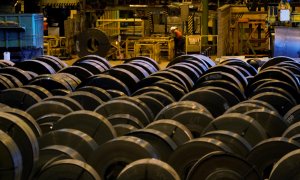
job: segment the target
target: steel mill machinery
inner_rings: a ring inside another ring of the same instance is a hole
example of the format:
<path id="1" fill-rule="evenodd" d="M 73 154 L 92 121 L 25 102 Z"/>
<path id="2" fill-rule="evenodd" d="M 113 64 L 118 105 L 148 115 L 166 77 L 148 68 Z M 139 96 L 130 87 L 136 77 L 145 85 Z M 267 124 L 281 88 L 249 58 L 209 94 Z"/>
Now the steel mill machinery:
<path id="1" fill-rule="evenodd" d="M 96 54 L 113 59 L 125 59 L 142 55 L 146 55 L 150 57 L 159 57 L 170 60 L 174 57 L 174 44 L 169 30 L 171 26 L 176 26 L 183 32 L 186 37 L 186 53 L 198 53 L 210 49 L 214 56 L 216 55 L 217 47 L 217 17 L 216 9 L 227 3 L 242 4 L 244 1 L 220 1 L 196 0 L 192 1 L 188 0 L 181 1 L 159 0 L 155 1 L 137 0 L 96 1 L 62 1 L 42 0 L 41 4 L 48 17 L 49 24 L 53 19 L 64 20 L 64 23 L 58 23 L 60 28 L 59 34 L 65 37 L 66 48 L 69 53 L 76 53 L 81 57 L 88 54 Z M 64 19 L 61 15 L 55 15 L 59 9 L 63 12 L 63 9 L 69 11 L 69 17 Z"/>
<path id="2" fill-rule="evenodd" d="M 271 55 L 274 56 L 287 56 L 296 58 L 300 58 L 300 49 L 298 45 L 300 42 L 298 38 L 300 34 L 300 30 L 299 26 L 300 20 L 300 0 L 287 0 L 265 1 L 261 1 L 255 0 L 257 1 L 252 1 L 248 2 L 247 6 L 250 11 L 262 11 L 267 12 L 266 24 L 270 38 L 270 49 L 272 50 Z"/>
<path id="3" fill-rule="evenodd" d="M 0 16 L 0 52 L 2 57 L 4 52 L 9 54 L 9 58 L 11 57 L 12 60 L 18 60 L 29 59 L 33 57 L 39 56 L 43 54 L 43 14 L 34 13 L 26 9 L 24 14 L 24 4 L 17 1 L 5 0 L 1 1 Z M 34 3 L 31 5 L 34 6 Z M 15 12 L 18 11 L 18 13 Z"/>

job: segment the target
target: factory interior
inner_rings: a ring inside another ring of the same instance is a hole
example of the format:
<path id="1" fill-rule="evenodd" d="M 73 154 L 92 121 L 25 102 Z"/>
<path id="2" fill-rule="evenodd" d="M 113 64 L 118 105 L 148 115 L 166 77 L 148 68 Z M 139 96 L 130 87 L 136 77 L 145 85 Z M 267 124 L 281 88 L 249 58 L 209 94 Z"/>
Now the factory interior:
<path id="1" fill-rule="evenodd" d="M 186 180 L 300 180 L 300 0 L 0 0 L 0 180 Z"/>

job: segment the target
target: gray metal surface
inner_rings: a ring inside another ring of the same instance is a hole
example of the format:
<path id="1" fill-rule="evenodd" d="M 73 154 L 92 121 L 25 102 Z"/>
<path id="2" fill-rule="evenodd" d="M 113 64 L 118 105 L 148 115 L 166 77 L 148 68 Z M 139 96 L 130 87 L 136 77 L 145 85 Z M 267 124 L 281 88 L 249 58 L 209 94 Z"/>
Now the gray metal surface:
<path id="1" fill-rule="evenodd" d="M 73 129 L 60 129 L 58 130 L 52 131 L 46 134 L 38 140 L 40 148 L 41 149 L 53 145 L 60 145 L 69 147 L 75 150 L 86 160 L 87 160 L 91 153 L 92 153 L 99 147 L 95 140 L 87 134 L 81 131 Z"/>
<path id="2" fill-rule="evenodd" d="M 195 163 L 191 169 L 188 175 L 187 180 L 210 179 L 210 180 L 214 179 L 221 179 L 242 180 L 240 179 L 247 180 L 258 180 L 262 179 L 258 173 L 253 165 L 238 156 L 236 156 L 233 154 L 222 152 L 213 152 L 208 154 Z"/>
<path id="3" fill-rule="evenodd" d="M 275 30 L 275 35 L 274 52 L 274 56 L 287 56 L 295 58 L 299 58 L 300 56 L 300 30 L 299 28 L 283 27 L 276 27 Z"/>
<path id="4" fill-rule="evenodd" d="M 0 150 L 1 152 L 0 157 L 0 161 L 6 163 L 1 163 L 0 167 L 1 169 L 0 175 L 0 179 L 14 179 L 18 180 L 21 179 L 23 166 L 22 165 L 22 156 L 20 151 L 17 145 L 11 137 L 7 134 L 4 131 L 0 130 L 0 137 L 1 135 L 0 144 Z"/>
<path id="5" fill-rule="evenodd" d="M 87 31 L 83 32 L 81 32 L 78 36 L 78 48 L 77 46 L 78 55 L 81 57 L 91 54 L 95 54 L 104 57 L 106 56 L 111 46 L 109 39 L 109 37 L 102 31 L 98 29 L 88 29 Z"/>
<path id="6" fill-rule="evenodd" d="M 146 129 L 152 129 L 160 131 L 163 133 L 164 133 L 170 137 L 178 146 L 183 144 L 193 139 L 193 136 L 189 129 L 180 123 L 176 121 L 169 119 L 162 119 L 153 122 L 146 127 Z"/>
<path id="7" fill-rule="evenodd" d="M 73 159 L 65 159 L 61 160 L 55 161 L 49 164 L 45 167 L 42 170 L 37 178 L 38 179 L 42 180 L 55 179 L 75 179 L 96 180 L 101 180 L 100 176 L 98 174 L 93 167 L 92 167 L 88 164 L 82 161 Z"/>
<path id="8" fill-rule="evenodd" d="M 274 165 L 279 159 L 288 153 L 298 149 L 300 144 L 297 142 L 287 138 L 278 137 L 274 138 L 271 138 L 261 142 L 254 147 L 253 148 L 250 152 L 247 157 L 247 161 L 255 166 L 260 174 L 264 177 L 264 179 L 269 177 L 269 173 L 268 169 Z M 289 178 L 283 178 L 286 179 L 291 179 Z"/>
<path id="9" fill-rule="evenodd" d="M 181 179 L 186 179 L 187 176 L 189 171 L 192 167 L 196 161 L 208 154 L 215 151 L 219 151 L 232 152 L 230 148 L 225 144 L 217 139 L 202 137 L 203 138 L 198 138 L 191 140 L 180 146 L 172 153 L 169 159 L 168 164 L 169 164 L 176 170 L 179 175 Z"/>
<path id="10" fill-rule="evenodd" d="M 103 179 L 114 179 L 118 176 L 120 171 L 128 164 L 139 159 L 148 158 L 159 158 L 157 153 L 151 144 L 146 141 L 136 137 L 130 136 L 122 136 L 109 141 L 101 146 L 91 154 L 88 163 L 95 168 L 95 169 Z"/>
<path id="11" fill-rule="evenodd" d="M 286 154 L 286 155 L 281 158 L 273 167 L 272 171 L 269 178 L 271 180 L 292 179 L 299 179 L 299 175 L 298 171 L 299 167 L 299 158 L 300 150 L 298 149 Z"/>
<path id="12" fill-rule="evenodd" d="M 177 147 L 177 144 L 166 134 L 160 131 L 153 129 L 142 129 L 140 130 L 135 130 L 125 135 L 128 136 L 132 136 L 140 138 L 150 143 L 155 149 L 159 155 L 160 159 L 161 160 L 166 162 L 171 154 L 172 154 Z"/>
<path id="13" fill-rule="evenodd" d="M 131 163 L 123 169 L 120 173 L 118 177 L 118 180 L 138 179 L 157 180 L 157 179 L 164 180 L 180 180 L 180 178 L 174 169 L 168 164 L 162 161 L 155 159 L 140 159 L 142 160 L 138 160 Z"/>
<path id="14" fill-rule="evenodd" d="M 98 145 L 100 145 L 118 136 L 117 135 L 115 131 L 115 130 L 111 124 L 106 118 L 99 114 L 95 112 L 88 111 L 82 110 L 83 111 L 78 111 L 70 113 L 62 117 L 59 121 L 54 124 L 53 129 L 65 129 L 63 128 L 75 129 L 85 133 L 90 136 L 96 141 Z"/>

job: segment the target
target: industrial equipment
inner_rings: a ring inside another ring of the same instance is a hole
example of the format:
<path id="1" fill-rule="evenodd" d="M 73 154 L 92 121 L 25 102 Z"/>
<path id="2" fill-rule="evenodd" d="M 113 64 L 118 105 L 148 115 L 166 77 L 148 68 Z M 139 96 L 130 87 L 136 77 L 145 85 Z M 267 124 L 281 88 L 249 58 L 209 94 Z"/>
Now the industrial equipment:
<path id="1" fill-rule="evenodd" d="M 202 7 L 202 1 L 173 1 L 167 0 L 147 1 L 149 0 L 130 1 L 126 0 L 122 1 L 109 1 L 99 0 L 95 1 L 87 0 L 42 0 L 33 2 L 29 0 L 20 1 L 25 5 L 24 9 L 31 13 L 36 9 L 36 11 L 42 12 L 46 18 L 46 22 L 48 25 L 48 36 L 54 38 L 44 37 L 48 41 L 44 43 L 45 53 L 63 58 L 62 55 L 67 56 L 76 53 L 80 56 L 84 56 L 90 54 L 96 54 L 114 59 L 124 57 L 126 47 L 125 42 L 127 38 L 144 37 L 147 39 L 157 35 L 166 39 L 170 38 L 169 27 L 176 26 L 186 35 L 203 35 L 202 47 L 198 49 L 206 49 L 216 43 L 216 41 L 212 42 L 205 35 L 217 35 L 216 26 L 216 16 L 212 17 L 208 15 L 207 9 L 210 5 L 205 2 L 205 8 Z M 170 49 L 168 43 L 162 46 L 164 53 L 160 53 L 171 61 L 173 52 Z M 59 38 L 63 39 L 63 46 L 59 43 L 54 43 Z M 215 4 L 220 5 L 225 2 L 214 1 Z M 28 6 L 29 2 L 32 2 L 34 8 Z M 231 3 L 240 3 L 238 0 Z M 212 18 L 212 23 L 208 25 Z M 49 44 L 48 40 L 53 42 Z"/>
<path id="2" fill-rule="evenodd" d="M 49 36 L 54 38 L 44 37 L 48 42 L 49 38 L 52 43 L 44 42 L 45 53 L 63 58 L 63 56 L 68 57 L 75 53 L 82 57 L 89 54 L 97 54 L 112 59 L 122 59 L 128 57 L 126 49 L 126 39 L 149 39 L 158 36 L 165 38 L 170 38 L 170 34 L 169 30 L 171 26 L 177 26 L 187 38 L 186 47 L 186 53 L 197 53 L 209 50 L 215 56 L 222 48 L 217 48 L 220 44 L 226 43 L 226 54 L 230 55 L 237 54 L 245 54 L 256 56 L 260 54 L 266 55 L 269 44 L 268 38 L 272 32 L 268 28 L 276 25 L 277 21 L 273 24 L 272 7 L 278 8 L 278 1 L 276 7 L 273 1 L 237 1 L 220 1 L 216 0 L 212 1 L 205 0 L 185 1 L 149 1 L 145 0 L 133 1 L 121 0 L 107 2 L 103 0 L 92 1 L 88 0 L 72 0 L 68 1 L 64 0 L 59 1 L 55 0 L 40 0 L 39 3 L 34 3 L 38 11 L 42 12 L 47 19 Z M 219 10 L 225 3 L 232 3 L 231 7 L 244 9 L 250 8 L 248 12 L 232 10 L 229 17 L 227 15 L 219 16 Z M 290 11 L 290 22 L 296 22 L 298 18 L 294 7 L 295 1 L 292 1 Z M 252 19 L 246 15 L 251 13 L 255 14 L 255 10 L 264 10 L 265 6 L 269 11 L 269 16 L 267 11 L 260 11 L 263 15 L 257 19 Z M 168 47 L 160 44 L 161 50 L 166 51 L 160 54 L 171 60 L 172 54 Z M 223 35 L 228 33 L 236 36 L 232 38 L 219 42 L 219 34 Z M 218 30 L 218 26 L 226 25 L 230 21 L 230 26 L 227 32 Z M 61 38 L 63 43 L 53 43 Z M 134 52 L 132 43 L 129 51 Z M 24 5 L 28 4 L 29 0 L 24 0 Z M 264 13 L 266 15 L 267 23 L 264 18 Z M 287 24 L 287 21 L 280 22 Z M 26 8 L 30 11 L 34 10 Z"/>
<path id="3" fill-rule="evenodd" d="M 3 54 L 3 52 L 10 52 L 12 60 L 16 60 L 29 59 L 33 57 L 39 56 L 43 54 L 43 14 L 16 14 L 9 12 L 4 14 L 0 12 L 0 53 Z"/>
<path id="4" fill-rule="evenodd" d="M 299 40 L 300 34 L 300 28 L 288 27 L 276 27 L 275 29 L 275 33 L 274 52 L 274 56 L 286 56 L 288 55 L 289 57 L 300 58 L 300 48 L 299 43 L 300 45 L 300 38 Z"/>
<path id="5" fill-rule="evenodd" d="M 281 51 L 280 54 L 276 53 L 280 48 L 276 48 L 276 46 L 280 47 L 284 46 L 288 47 L 290 45 L 283 45 L 290 43 L 285 40 L 292 39 L 292 42 L 297 41 L 298 37 L 293 35 L 298 33 L 290 33 L 275 34 L 286 28 L 287 33 L 289 29 L 296 28 L 291 32 L 296 32 L 299 27 L 299 13 L 300 1 L 296 0 L 290 1 L 278 0 L 274 1 L 254 0 L 241 4 L 227 5 L 223 6 L 218 9 L 218 57 L 226 55 L 243 55 L 247 57 L 260 57 L 282 55 L 296 57 L 297 51 L 298 51 L 296 47 L 290 49 L 291 54 L 282 54 L 282 52 L 288 52 L 287 50 Z M 275 31 L 279 27 L 281 30 Z M 285 43 L 282 45 L 283 39 Z"/>
<path id="6" fill-rule="evenodd" d="M 58 57 L 67 57 L 68 55 L 67 53 L 66 55 L 67 49 L 66 39 L 65 37 L 49 36 L 44 36 L 44 54 L 45 54 Z"/>
<path id="7" fill-rule="evenodd" d="M 268 22 L 270 26 L 282 26 L 287 24 L 288 23 L 292 26 L 297 26 L 300 21 L 300 16 L 298 11 L 298 7 L 300 7 L 300 1 L 298 0 L 278 0 L 268 1 L 264 0 L 262 1 L 256 0 L 252 0 L 254 1 L 249 1 L 247 4 L 249 11 L 264 11 L 268 12 L 268 16 L 267 21 Z"/>
<path id="8" fill-rule="evenodd" d="M 38 13 L 33 13 L 28 11 L 24 11 L 24 2 L 15 0 L 1 0 L 0 13 L 0 57 L 4 52 L 10 55 L 9 59 L 14 60 L 19 60 L 26 59 L 37 56 L 41 55 L 43 52 L 43 15 Z M 34 3 L 32 5 L 34 8 Z"/>
<path id="9" fill-rule="evenodd" d="M 268 5 L 267 13 L 268 11 L 268 16 L 267 20 L 271 37 L 271 45 L 273 49 L 272 56 L 287 56 L 296 58 L 300 58 L 300 48 L 298 48 L 298 44 L 300 43 L 299 38 L 300 13 L 299 9 L 300 5 L 300 1 L 294 0 L 282 0 L 278 3 L 270 2 L 264 2 Z"/>

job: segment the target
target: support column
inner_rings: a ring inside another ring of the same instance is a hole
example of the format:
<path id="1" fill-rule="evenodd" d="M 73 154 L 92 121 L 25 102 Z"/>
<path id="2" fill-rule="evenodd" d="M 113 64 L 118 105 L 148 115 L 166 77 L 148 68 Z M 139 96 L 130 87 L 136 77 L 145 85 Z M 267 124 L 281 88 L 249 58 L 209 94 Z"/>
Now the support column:
<path id="1" fill-rule="evenodd" d="M 208 0 L 202 0 L 202 8 L 203 12 L 202 17 L 202 35 L 208 35 L 208 11 L 209 13 L 208 6 Z M 202 47 L 203 45 L 205 46 L 207 45 L 208 39 L 206 38 L 202 38 Z"/>

